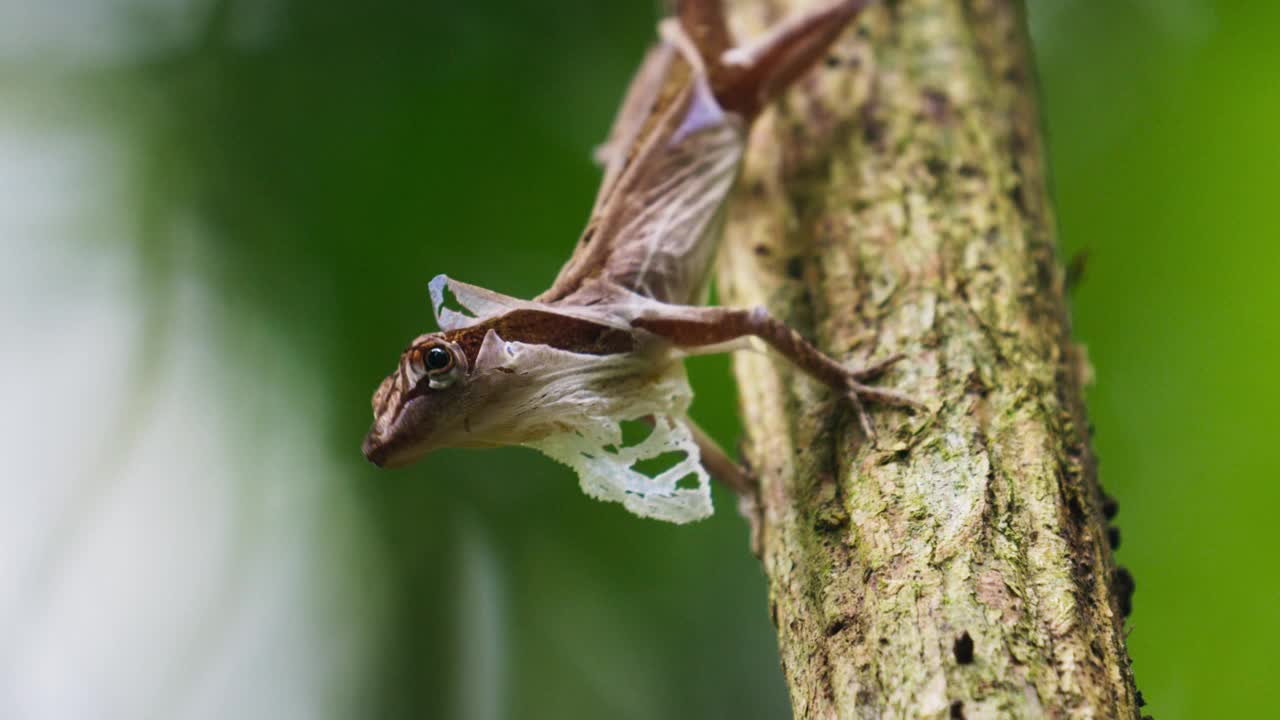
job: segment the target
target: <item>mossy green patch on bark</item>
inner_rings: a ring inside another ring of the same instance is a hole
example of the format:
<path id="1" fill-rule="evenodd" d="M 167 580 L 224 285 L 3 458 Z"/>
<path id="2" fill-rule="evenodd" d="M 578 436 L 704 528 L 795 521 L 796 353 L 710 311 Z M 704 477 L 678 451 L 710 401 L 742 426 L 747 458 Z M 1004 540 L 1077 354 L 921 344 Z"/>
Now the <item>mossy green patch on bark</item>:
<path id="1" fill-rule="evenodd" d="M 881 381 L 926 403 L 927 413 L 875 407 L 877 442 L 866 442 L 850 409 L 823 389 L 767 356 L 745 355 L 735 360 L 751 464 L 760 478 L 763 552 L 783 665 L 797 718 L 1018 717 L 1137 717 L 1121 617 L 1110 593 L 1111 563 L 1081 400 L 1082 358 L 1071 343 L 1046 184 L 1032 70 L 1021 5 L 1011 0 L 887 0 L 869 8 L 832 50 L 830 58 L 756 125 L 739 193 L 731 207 L 718 281 L 727 304 L 768 306 L 836 356 L 861 365 L 901 352 L 909 356 Z M 729 2 L 738 34 L 748 36 L 809 3 L 799 0 Z"/>

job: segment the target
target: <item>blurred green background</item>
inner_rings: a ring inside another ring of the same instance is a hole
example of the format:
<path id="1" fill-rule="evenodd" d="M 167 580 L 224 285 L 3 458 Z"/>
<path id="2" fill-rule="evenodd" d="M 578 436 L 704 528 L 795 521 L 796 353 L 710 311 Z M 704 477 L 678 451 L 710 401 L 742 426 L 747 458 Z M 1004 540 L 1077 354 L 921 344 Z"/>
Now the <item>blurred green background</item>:
<path id="1" fill-rule="evenodd" d="M 441 452 L 407 471 L 375 471 L 358 454 L 372 391 L 407 340 L 431 326 L 425 282 L 439 272 L 518 296 L 533 296 L 552 280 L 583 223 L 599 176 L 589 159 L 652 32 L 656 2 L 494 2 L 249 0 L 29 0 L 0 7 L 0 364 L 6 406 L 0 464 L 0 717 L 773 718 L 790 716 L 761 575 L 730 497 L 718 492 L 716 517 L 686 528 L 645 521 L 583 497 L 570 473 L 530 450 Z M 1280 113 L 1279 5 L 1221 0 L 1030 0 L 1065 257 L 1088 250 L 1087 274 L 1074 296 L 1076 331 L 1097 369 L 1089 400 L 1105 488 L 1120 501 L 1121 560 L 1138 581 L 1129 640 L 1139 687 L 1160 720 L 1244 715 L 1259 706 L 1280 632 L 1280 587 L 1269 523 L 1280 498 L 1274 467 L 1280 239 L 1273 213 Z M 729 447 L 737 440 L 734 392 L 723 357 L 694 364 L 695 416 Z"/>

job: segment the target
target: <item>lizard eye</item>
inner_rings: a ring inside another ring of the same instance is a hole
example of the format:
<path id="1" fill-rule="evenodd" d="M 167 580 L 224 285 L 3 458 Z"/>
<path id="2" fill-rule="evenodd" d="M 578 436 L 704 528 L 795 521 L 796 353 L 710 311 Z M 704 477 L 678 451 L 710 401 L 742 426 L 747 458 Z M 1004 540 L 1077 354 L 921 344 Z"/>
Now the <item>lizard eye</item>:
<path id="1" fill-rule="evenodd" d="M 427 348 L 414 348 L 409 356 L 410 366 L 416 376 L 441 374 L 451 370 L 454 364 L 453 354 L 443 346 L 438 345 Z"/>
<path id="2" fill-rule="evenodd" d="M 453 358 L 452 354 L 442 347 L 437 346 L 429 349 L 426 354 L 425 361 L 426 368 L 433 373 L 444 371 L 449 369 L 453 363 Z"/>
<path id="3" fill-rule="evenodd" d="M 452 385 L 459 377 L 458 355 L 448 344 L 437 342 L 412 347 L 407 356 L 407 373 L 409 382 L 414 385 L 425 379 L 430 389 L 441 389 Z"/>

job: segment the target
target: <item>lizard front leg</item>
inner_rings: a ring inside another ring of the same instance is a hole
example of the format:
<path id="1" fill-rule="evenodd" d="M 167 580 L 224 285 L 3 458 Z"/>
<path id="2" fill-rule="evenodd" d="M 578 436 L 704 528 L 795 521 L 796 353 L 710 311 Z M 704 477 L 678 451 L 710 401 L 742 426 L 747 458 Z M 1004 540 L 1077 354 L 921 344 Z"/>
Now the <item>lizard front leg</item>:
<path id="1" fill-rule="evenodd" d="M 679 348 L 692 351 L 750 336 L 758 337 L 802 371 L 849 398 L 858 414 L 861 425 L 868 438 L 874 439 L 874 431 L 862 401 L 866 400 L 894 406 L 926 409 L 922 404 L 899 392 L 870 386 L 863 382 L 875 378 L 905 356 L 899 354 L 864 368 L 849 368 L 824 353 L 787 325 L 771 316 L 764 308 L 746 309 L 715 307 L 671 306 L 668 311 L 651 311 L 632 321 L 632 325 L 660 336 Z"/>

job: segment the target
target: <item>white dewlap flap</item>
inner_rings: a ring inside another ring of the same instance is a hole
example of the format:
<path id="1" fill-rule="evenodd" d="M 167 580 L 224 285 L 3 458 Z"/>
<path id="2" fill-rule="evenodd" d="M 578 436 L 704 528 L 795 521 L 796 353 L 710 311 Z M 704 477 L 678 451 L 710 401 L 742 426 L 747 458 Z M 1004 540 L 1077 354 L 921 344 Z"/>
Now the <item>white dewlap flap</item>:
<path id="1" fill-rule="evenodd" d="M 468 381 L 475 393 L 485 395 L 487 414 L 470 418 L 476 437 L 495 444 L 520 443 L 575 469 L 584 493 L 596 499 L 620 503 L 637 515 L 681 524 L 712 515 L 709 476 L 701 464 L 699 450 L 685 419 L 692 395 L 682 361 L 660 342 L 625 353 L 598 355 L 568 352 L 544 345 L 507 341 L 489 330 Z M 440 276 L 431 282 L 431 294 L 438 321 L 443 329 L 466 328 L 488 317 L 523 306 L 616 325 L 628 324 L 614 311 L 568 309 L 508 297 Z M 625 447 L 622 423 L 652 420 L 653 429 L 644 440 Z M 443 307 L 445 285 L 471 316 Z M 650 474 L 636 468 L 640 463 L 671 460 Z"/>
<path id="2" fill-rule="evenodd" d="M 584 493 L 596 499 L 621 503 L 633 514 L 683 524 L 705 518 L 713 513 L 708 475 L 701 464 L 699 452 L 690 430 L 683 418 L 691 393 L 681 365 L 675 362 L 676 372 L 661 380 L 652 392 L 668 401 L 668 412 L 660 412 L 658 407 L 634 406 L 626 413 L 598 414 L 601 408 L 590 402 L 563 417 L 571 428 L 527 445 L 576 470 Z M 653 420 L 653 431 L 643 440 L 631 446 L 623 446 L 622 422 L 649 417 Z M 634 467 L 644 461 L 677 454 L 680 458 L 651 477 Z"/>

